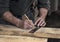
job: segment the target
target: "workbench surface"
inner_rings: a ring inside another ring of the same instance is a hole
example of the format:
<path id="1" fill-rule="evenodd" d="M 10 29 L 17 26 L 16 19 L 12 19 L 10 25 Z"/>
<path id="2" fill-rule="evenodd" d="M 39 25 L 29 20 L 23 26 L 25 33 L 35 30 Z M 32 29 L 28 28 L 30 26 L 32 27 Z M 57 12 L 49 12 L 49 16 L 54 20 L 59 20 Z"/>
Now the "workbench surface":
<path id="1" fill-rule="evenodd" d="M 34 33 L 29 33 L 30 30 L 26 30 L 18 28 L 14 26 L 6 25 L 0 25 L 0 35 L 7 35 L 20 36 L 25 36 L 36 37 L 41 38 L 39 37 L 48 38 L 56 38 L 60 39 L 60 28 L 54 28 L 42 27 Z"/>

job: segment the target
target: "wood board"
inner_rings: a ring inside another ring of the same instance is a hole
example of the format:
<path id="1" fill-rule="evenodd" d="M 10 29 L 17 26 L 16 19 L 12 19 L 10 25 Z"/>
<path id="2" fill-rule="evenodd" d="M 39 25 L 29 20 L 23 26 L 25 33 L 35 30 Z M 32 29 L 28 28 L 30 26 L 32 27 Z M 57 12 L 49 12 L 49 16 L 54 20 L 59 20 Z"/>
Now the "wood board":
<path id="1" fill-rule="evenodd" d="M 4 25 L 0 25 L 0 35 L 15 35 L 20 36 L 18 35 L 27 36 L 31 36 L 36 37 L 40 38 L 38 37 L 49 38 L 56 38 L 60 39 L 60 28 L 54 28 L 42 27 L 37 31 L 34 33 L 29 33 L 30 30 L 25 30 L 12 26 Z"/>
<path id="2" fill-rule="evenodd" d="M 47 39 L 45 38 L 38 38 L 32 37 L 20 36 L 12 36 L 4 35 L 0 35 L 0 42 L 47 42 Z"/>

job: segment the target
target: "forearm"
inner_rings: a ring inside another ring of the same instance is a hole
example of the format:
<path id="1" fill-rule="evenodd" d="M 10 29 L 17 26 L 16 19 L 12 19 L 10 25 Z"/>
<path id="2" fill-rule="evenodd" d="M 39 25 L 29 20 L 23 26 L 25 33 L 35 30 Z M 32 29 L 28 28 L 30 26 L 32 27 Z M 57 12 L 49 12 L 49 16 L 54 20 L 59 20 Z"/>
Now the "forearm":
<path id="1" fill-rule="evenodd" d="M 39 11 L 39 16 L 40 16 L 35 23 L 35 25 L 39 26 L 37 27 L 41 26 L 45 26 L 46 24 L 45 19 L 47 15 L 48 9 L 44 8 L 40 8 Z"/>
<path id="2" fill-rule="evenodd" d="M 44 8 L 40 8 L 39 11 L 39 16 L 44 19 L 46 18 L 48 11 L 48 9 Z"/>
<path id="3" fill-rule="evenodd" d="M 9 12 L 5 12 L 2 17 L 3 17 L 3 19 L 15 25 L 20 21 L 21 21 L 21 20 L 12 15 L 12 13 L 8 11 Z"/>

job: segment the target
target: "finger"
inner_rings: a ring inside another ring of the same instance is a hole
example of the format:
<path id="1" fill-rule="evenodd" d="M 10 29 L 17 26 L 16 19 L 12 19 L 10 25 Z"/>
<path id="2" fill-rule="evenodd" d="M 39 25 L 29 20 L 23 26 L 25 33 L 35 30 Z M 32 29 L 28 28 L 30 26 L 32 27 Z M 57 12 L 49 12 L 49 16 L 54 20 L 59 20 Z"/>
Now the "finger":
<path id="1" fill-rule="evenodd" d="M 44 22 L 43 21 L 42 19 L 38 24 L 37 26 L 40 27 L 38 26 L 42 26 L 40 25 Z"/>
<path id="2" fill-rule="evenodd" d="M 27 25 L 25 29 L 32 29 L 32 26 L 28 25 Z"/>
<path id="3" fill-rule="evenodd" d="M 47 23 L 44 23 L 40 25 L 40 26 L 44 27 L 46 24 Z"/>
<path id="4" fill-rule="evenodd" d="M 40 25 L 41 26 L 43 26 L 45 23 L 43 20 Z"/>
<path id="5" fill-rule="evenodd" d="M 24 22 L 28 24 L 25 24 L 30 27 L 28 28 L 33 28 L 34 26 L 33 22 L 31 21 L 33 20 L 27 20 Z"/>
<path id="6" fill-rule="evenodd" d="M 34 26 L 34 24 L 31 20 L 31 25 Z"/>
<path id="7" fill-rule="evenodd" d="M 45 22 L 42 26 L 44 27 L 46 24 Z"/>
<path id="8" fill-rule="evenodd" d="M 29 22 L 29 23 L 33 28 L 34 25 L 32 21 L 31 19 Z"/>
<path id="9" fill-rule="evenodd" d="M 26 29 L 31 29 L 32 27 L 30 24 L 26 23 L 24 25 L 25 30 Z"/>
<path id="10" fill-rule="evenodd" d="M 25 28 L 23 29 L 31 29 L 28 25 L 23 27 Z"/>
<path id="11" fill-rule="evenodd" d="M 35 23 L 36 26 L 41 19 L 38 19 Z"/>

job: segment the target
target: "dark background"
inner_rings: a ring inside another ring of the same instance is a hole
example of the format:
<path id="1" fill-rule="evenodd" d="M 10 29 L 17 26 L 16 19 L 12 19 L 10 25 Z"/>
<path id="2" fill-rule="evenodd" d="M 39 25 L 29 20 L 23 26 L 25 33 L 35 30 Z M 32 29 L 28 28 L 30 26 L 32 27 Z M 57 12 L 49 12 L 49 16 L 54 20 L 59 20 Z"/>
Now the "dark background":
<path id="1" fill-rule="evenodd" d="M 53 27 L 57 28 L 55 27 L 60 28 L 60 0 L 50 0 L 50 6 L 51 4 L 50 11 L 49 10 L 50 14 L 49 12 L 48 15 L 46 19 L 47 25 L 45 25 L 49 27 Z"/>

